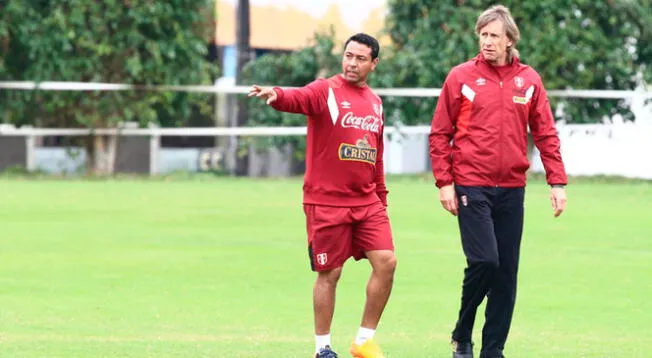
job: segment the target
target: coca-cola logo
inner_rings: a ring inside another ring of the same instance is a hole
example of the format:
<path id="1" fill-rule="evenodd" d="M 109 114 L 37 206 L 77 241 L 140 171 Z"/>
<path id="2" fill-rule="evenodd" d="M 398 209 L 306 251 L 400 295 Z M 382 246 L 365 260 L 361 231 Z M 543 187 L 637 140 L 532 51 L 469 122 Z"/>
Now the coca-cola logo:
<path id="1" fill-rule="evenodd" d="M 360 117 L 356 116 L 351 112 L 347 112 L 342 118 L 341 123 L 343 128 L 354 128 L 372 132 L 379 133 L 380 128 L 382 124 L 382 120 L 378 117 L 370 115 L 364 117 Z"/>

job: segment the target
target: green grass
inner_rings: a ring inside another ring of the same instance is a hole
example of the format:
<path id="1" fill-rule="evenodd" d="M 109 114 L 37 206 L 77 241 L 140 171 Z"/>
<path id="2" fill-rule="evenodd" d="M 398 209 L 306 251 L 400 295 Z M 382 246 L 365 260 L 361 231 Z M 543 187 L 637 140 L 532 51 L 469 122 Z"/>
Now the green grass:
<path id="1" fill-rule="evenodd" d="M 0 357 L 309 357 L 313 347 L 311 292 L 314 274 L 308 270 L 300 179 L 282 180 L 219 179 L 203 180 L 28 180 L 0 178 Z M 526 223 L 522 252 L 518 302 L 506 354 L 515 358 L 552 357 L 649 357 L 652 353 L 652 222 L 652 183 L 577 180 L 569 186 L 569 208 L 561 218 L 553 219 L 546 185 L 536 178 L 527 188 Z M 448 340 L 458 310 L 463 261 L 455 219 L 441 209 L 431 179 L 389 177 L 390 211 L 399 261 L 395 288 L 376 336 L 390 358 L 449 357 Z M 334 344 L 343 356 L 358 327 L 369 269 L 367 262 L 348 261 L 340 284 L 333 333 Z M 475 339 L 478 343 L 483 317 L 479 313 Z"/>

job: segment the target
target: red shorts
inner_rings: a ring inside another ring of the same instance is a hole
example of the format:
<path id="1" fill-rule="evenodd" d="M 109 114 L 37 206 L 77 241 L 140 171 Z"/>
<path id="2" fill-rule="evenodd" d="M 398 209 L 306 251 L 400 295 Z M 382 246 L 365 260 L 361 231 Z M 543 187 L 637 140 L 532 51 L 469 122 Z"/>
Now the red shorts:
<path id="1" fill-rule="evenodd" d="M 357 207 L 337 207 L 318 205 L 304 204 L 304 210 L 306 217 L 308 240 L 308 245 L 311 267 L 313 271 L 324 271 L 343 266 L 345 262 L 350 256 L 358 260 L 366 257 L 365 252 L 375 250 L 394 250 L 390 224 L 386 208 L 379 202 L 370 205 Z"/>

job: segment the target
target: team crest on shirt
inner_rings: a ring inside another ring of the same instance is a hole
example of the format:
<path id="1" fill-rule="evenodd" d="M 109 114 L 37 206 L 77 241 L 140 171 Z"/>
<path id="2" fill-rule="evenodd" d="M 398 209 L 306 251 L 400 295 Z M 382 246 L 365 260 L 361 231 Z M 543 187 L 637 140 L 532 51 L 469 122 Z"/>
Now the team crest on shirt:
<path id="1" fill-rule="evenodd" d="M 338 154 L 340 160 L 349 161 L 356 161 L 363 162 L 375 165 L 377 156 L 377 149 L 372 147 L 371 146 L 368 140 L 368 135 L 366 135 L 362 138 L 357 140 L 355 144 L 341 143 L 339 147 Z"/>
<path id="2" fill-rule="evenodd" d="M 486 83 L 486 79 L 482 78 L 477 78 L 475 82 L 477 86 L 484 86 Z"/>
<path id="3" fill-rule="evenodd" d="M 514 82 L 516 86 L 516 87 L 521 88 L 524 86 L 524 79 L 521 77 L 517 76 L 515 77 L 514 78 Z"/>

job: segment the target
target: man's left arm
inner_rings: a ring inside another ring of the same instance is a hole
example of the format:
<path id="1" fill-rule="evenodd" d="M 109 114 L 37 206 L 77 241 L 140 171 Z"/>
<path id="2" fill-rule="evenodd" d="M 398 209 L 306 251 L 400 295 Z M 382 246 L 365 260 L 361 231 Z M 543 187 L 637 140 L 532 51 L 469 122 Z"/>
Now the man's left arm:
<path id="1" fill-rule="evenodd" d="M 565 208 L 566 200 L 566 196 L 564 187 L 567 183 L 567 177 L 561 155 L 560 146 L 560 142 L 546 91 L 541 81 L 539 81 L 534 92 L 530 109 L 528 124 L 536 147 L 538 148 L 540 155 L 546 174 L 547 183 L 551 186 L 551 203 L 553 207 L 555 217 L 559 216 Z"/>
<path id="2" fill-rule="evenodd" d="M 383 117 L 383 125 L 381 128 L 379 135 L 377 147 L 377 152 L 375 170 L 375 176 L 376 192 L 382 203 L 386 208 L 388 204 L 387 201 L 388 190 L 386 186 L 385 180 L 384 163 L 383 159 L 384 149 L 384 115 Z"/>

